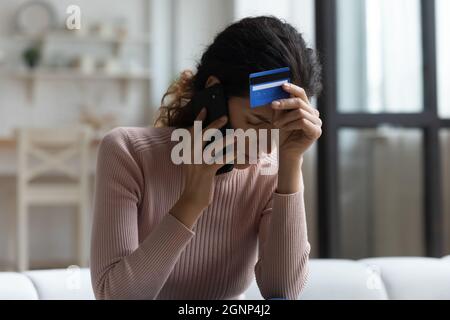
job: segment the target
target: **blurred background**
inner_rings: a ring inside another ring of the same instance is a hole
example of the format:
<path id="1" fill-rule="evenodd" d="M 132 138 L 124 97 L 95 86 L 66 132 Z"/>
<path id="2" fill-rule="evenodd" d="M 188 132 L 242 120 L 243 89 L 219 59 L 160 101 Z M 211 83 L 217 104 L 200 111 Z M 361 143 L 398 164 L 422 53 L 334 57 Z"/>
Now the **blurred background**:
<path id="1" fill-rule="evenodd" d="M 99 141 L 105 133 L 117 126 L 148 126 L 152 124 L 161 98 L 168 86 L 182 70 L 194 68 L 204 49 L 225 26 L 246 16 L 269 14 L 285 19 L 299 29 L 311 46 L 318 49 L 324 66 L 324 94 L 312 103 L 320 108 L 325 122 L 323 139 L 308 153 L 304 167 L 309 238 L 312 245 L 312 257 L 331 258 L 359 258 L 385 256 L 443 256 L 450 253 L 450 129 L 450 42 L 446 32 L 449 28 L 450 1 L 446 0 L 138 0 L 121 1 L 101 0 L 1 0 L 0 5 L 0 270 L 33 269 L 66 267 L 72 264 L 87 265 L 96 152 Z M 82 22 L 80 30 L 67 30 L 78 22 Z"/>

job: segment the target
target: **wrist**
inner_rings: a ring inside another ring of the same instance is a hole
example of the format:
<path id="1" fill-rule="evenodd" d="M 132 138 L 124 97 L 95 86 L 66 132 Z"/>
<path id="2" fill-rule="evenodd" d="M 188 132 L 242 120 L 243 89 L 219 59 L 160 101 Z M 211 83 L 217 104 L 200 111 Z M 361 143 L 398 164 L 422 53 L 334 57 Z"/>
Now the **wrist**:
<path id="1" fill-rule="evenodd" d="M 196 193 L 192 193 L 184 192 L 179 199 L 178 202 L 191 211 L 196 211 L 200 212 L 204 210 L 208 205 L 206 204 L 204 200 L 200 199 L 199 196 L 198 192 Z"/>
<path id="2" fill-rule="evenodd" d="M 205 207 L 199 204 L 191 198 L 185 195 L 183 195 L 175 204 L 170 211 L 170 213 L 191 230 L 192 228 L 201 214 Z"/>
<path id="3" fill-rule="evenodd" d="M 286 169 L 290 170 L 293 168 L 302 167 L 304 159 L 303 154 L 285 153 L 281 153 L 279 159 L 280 170 Z"/>
<path id="4" fill-rule="evenodd" d="M 282 194 L 293 194 L 298 192 L 301 190 L 301 186 L 303 157 L 298 155 L 284 155 L 280 157 L 278 177 L 277 193 Z"/>

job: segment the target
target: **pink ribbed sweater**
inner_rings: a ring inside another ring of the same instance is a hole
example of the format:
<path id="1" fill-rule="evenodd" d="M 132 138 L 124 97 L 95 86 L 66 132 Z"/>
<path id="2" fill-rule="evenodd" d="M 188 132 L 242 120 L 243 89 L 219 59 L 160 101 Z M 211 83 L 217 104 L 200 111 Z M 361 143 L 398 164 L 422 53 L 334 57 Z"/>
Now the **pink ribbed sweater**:
<path id="1" fill-rule="evenodd" d="M 303 182 L 301 192 L 289 195 L 283 195 L 275 193 L 277 177 L 260 175 L 262 166 L 271 156 L 245 170 L 238 170 L 216 177 L 213 202 L 203 213 L 191 230 L 170 214 L 170 210 L 182 193 L 184 185 L 182 167 L 173 164 L 170 157 L 171 149 L 176 143 L 171 141 L 172 128 L 117 128 L 107 134 L 101 143 L 98 156 L 91 251 L 91 269 L 92 283 L 96 298 L 101 299 L 235 299 L 246 290 L 255 276 L 263 297 L 297 299 L 304 285 L 308 272 L 308 261 L 310 246 L 308 242 L 303 195 Z"/>

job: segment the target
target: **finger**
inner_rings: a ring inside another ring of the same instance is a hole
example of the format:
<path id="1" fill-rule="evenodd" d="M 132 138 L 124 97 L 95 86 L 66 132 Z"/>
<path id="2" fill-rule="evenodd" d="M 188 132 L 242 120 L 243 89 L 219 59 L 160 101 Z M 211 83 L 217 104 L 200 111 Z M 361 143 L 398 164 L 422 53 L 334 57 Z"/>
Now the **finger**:
<path id="1" fill-rule="evenodd" d="M 277 120 L 278 122 L 278 118 L 279 120 L 285 112 L 284 111 L 276 110 L 274 108 L 272 115 L 272 126 Z"/>
<path id="2" fill-rule="evenodd" d="M 201 137 L 203 137 L 205 132 L 206 131 L 210 129 L 219 129 L 226 125 L 228 118 L 225 116 L 216 120 L 210 124 L 207 128 L 203 128 Z M 205 120 L 207 112 L 205 108 L 203 108 L 200 113 L 197 117 L 196 121 L 201 121 Z M 200 138 L 194 132 L 194 126 L 189 128 L 189 131 L 191 135 L 195 138 Z M 203 141 L 203 138 L 201 142 L 198 146 L 202 146 L 203 149 L 208 142 L 209 141 Z"/>
<path id="3" fill-rule="evenodd" d="M 316 116 L 320 116 L 320 115 L 319 111 L 304 101 L 300 98 L 296 97 L 298 98 L 291 98 L 282 100 L 274 101 L 272 104 L 272 109 L 275 110 L 286 110 L 303 109 Z"/>
<path id="4" fill-rule="evenodd" d="M 207 130 L 214 129 L 218 130 L 223 127 L 227 124 L 228 118 L 225 116 L 224 116 L 220 118 L 211 123 L 209 126 L 203 129 L 202 133 L 203 137 L 204 135 Z M 204 148 L 208 142 L 209 141 L 203 141 L 202 144 Z"/>
<path id="5" fill-rule="evenodd" d="M 197 116 L 195 120 L 193 121 L 201 121 L 202 123 L 204 122 L 206 118 L 207 112 L 206 108 L 202 108 L 200 112 Z M 194 128 L 193 126 L 189 128 L 188 129 L 192 136 L 194 132 Z"/>
<path id="6" fill-rule="evenodd" d="M 209 129 L 219 129 L 223 127 L 227 124 L 228 120 L 228 117 L 226 116 L 224 116 L 214 121 L 206 128 L 202 131 L 205 131 Z"/>
<path id="7" fill-rule="evenodd" d="M 302 88 L 292 83 L 286 83 L 284 84 L 283 85 L 283 89 L 287 92 L 296 97 L 298 97 L 309 104 L 309 99 L 305 90 Z"/>
<path id="8" fill-rule="evenodd" d="M 225 165 L 230 164 L 235 164 L 238 157 L 238 153 L 236 151 L 236 140 L 233 145 L 228 146 L 225 150 L 225 154 L 224 154 L 222 159 L 223 165 L 221 164 L 217 164 L 218 168 L 216 169 L 219 169 Z"/>
<path id="9" fill-rule="evenodd" d="M 283 85 L 283 89 L 294 97 L 297 97 L 303 100 L 309 108 L 310 112 L 319 116 L 320 114 L 318 110 L 310 105 L 310 102 L 305 90 L 302 88 L 294 84 L 288 83 L 287 83 Z"/>
<path id="10" fill-rule="evenodd" d="M 201 121 L 203 122 L 206 118 L 207 111 L 206 108 L 202 108 L 200 112 L 197 116 L 195 120 L 196 121 Z"/>
<path id="11" fill-rule="evenodd" d="M 219 150 L 235 144 L 235 138 L 236 138 L 233 133 L 232 135 L 228 135 L 224 137 L 223 136 L 219 139 L 215 140 L 208 145 L 205 149 L 206 150 L 215 149 Z"/>
<path id="12" fill-rule="evenodd" d="M 274 101 L 272 104 L 272 109 L 275 110 L 286 110 L 303 109 L 317 116 L 319 115 L 319 111 L 314 108 L 300 98 L 298 97 L 293 97 L 295 98 L 291 98 Z"/>
<path id="13" fill-rule="evenodd" d="M 277 121 L 274 122 L 274 126 L 278 128 L 281 128 L 287 124 L 294 121 L 303 119 L 307 119 L 316 125 L 322 126 L 322 121 L 321 119 L 302 109 L 297 109 L 284 114 L 284 115 L 280 117 Z"/>
<path id="14" fill-rule="evenodd" d="M 322 130 L 320 126 L 318 126 L 311 122 L 307 119 L 302 119 L 301 121 L 297 121 L 288 124 L 282 129 L 288 132 L 300 130 L 302 130 L 309 139 L 313 140 L 317 140 L 322 134 Z"/>
<path id="15" fill-rule="evenodd" d="M 205 163 L 211 165 L 215 164 L 220 166 L 219 168 L 225 164 L 230 161 L 234 161 L 236 157 L 234 150 L 236 142 L 236 137 L 233 135 L 229 135 L 211 143 L 205 148 L 204 153 Z"/>

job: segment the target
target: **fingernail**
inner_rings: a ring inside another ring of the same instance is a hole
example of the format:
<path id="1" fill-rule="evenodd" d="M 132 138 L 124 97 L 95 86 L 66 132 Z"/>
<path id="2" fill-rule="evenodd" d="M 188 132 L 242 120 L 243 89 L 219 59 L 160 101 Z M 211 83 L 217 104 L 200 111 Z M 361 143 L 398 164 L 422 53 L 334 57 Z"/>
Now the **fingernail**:
<path id="1" fill-rule="evenodd" d="M 273 107 L 277 108 L 281 106 L 281 103 L 279 101 L 275 101 L 272 103 Z"/>
<path id="2" fill-rule="evenodd" d="M 282 85 L 286 88 L 290 88 L 291 86 L 291 84 L 289 83 L 285 83 Z"/>

